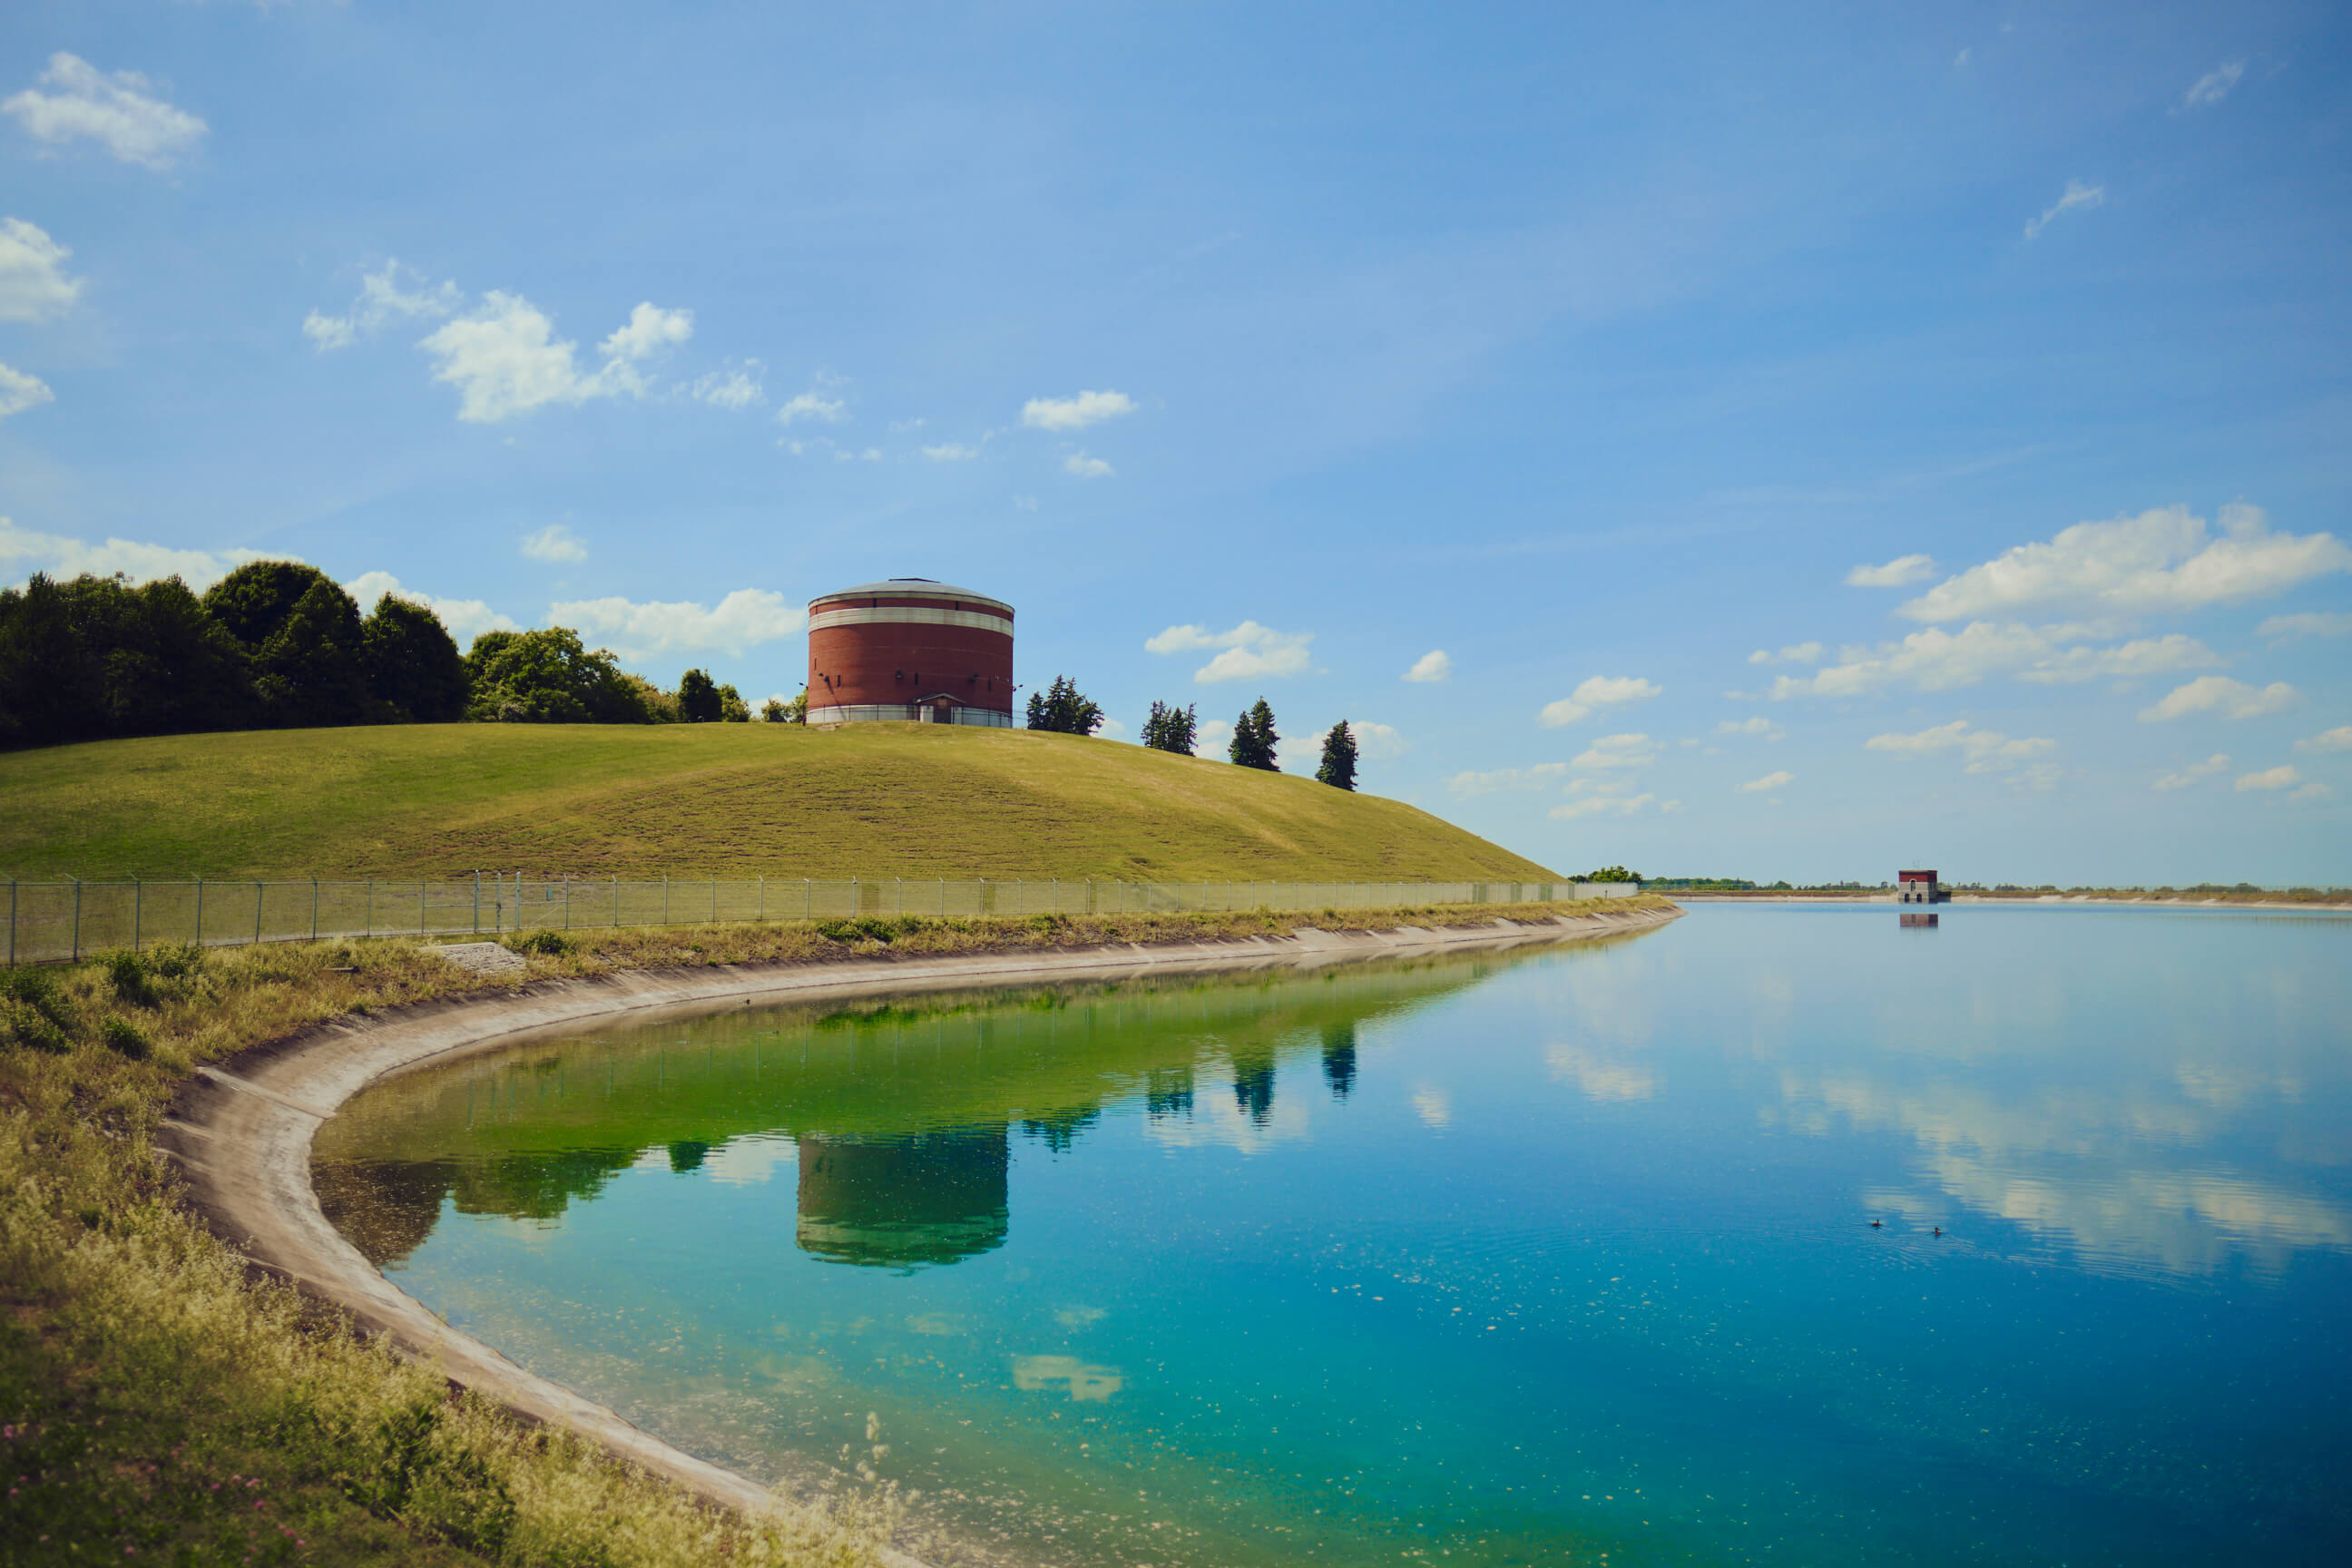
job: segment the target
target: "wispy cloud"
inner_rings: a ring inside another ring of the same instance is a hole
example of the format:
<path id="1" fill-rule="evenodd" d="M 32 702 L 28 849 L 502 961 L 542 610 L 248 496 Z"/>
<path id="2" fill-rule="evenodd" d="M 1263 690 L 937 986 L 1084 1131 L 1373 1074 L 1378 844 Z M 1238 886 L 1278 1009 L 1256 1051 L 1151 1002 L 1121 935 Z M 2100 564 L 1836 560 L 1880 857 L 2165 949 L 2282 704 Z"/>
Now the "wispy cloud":
<path id="1" fill-rule="evenodd" d="M 981 455 L 979 447 L 964 444 L 950 442 L 935 446 L 925 446 L 920 448 L 921 456 L 929 462 L 957 462 L 975 459 Z"/>
<path id="2" fill-rule="evenodd" d="M 1447 780 L 1447 787 L 1457 794 L 1472 795 L 1514 790 L 1526 790 L 1546 787 L 1565 778 L 1569 771 L 1566 763 L 1549 763 L 1527 767 L 1480 772 L 1464 771 Z"/>
<path id="3" fill-rule="evenodd" d="M 1778 650 L 1759 649 L 1751 653 L 1746 661 L 1751 665 L 1768 665 L 1777 663 L 1813 664 L 1824 656 L 1824 646 L 1816 640 L 1785 647 Z"/>
<path id="4" fill-rule="evenodd" d="M 2177 771 L 2159 775 L 2151 786 L 2155 791 L 2168 792 L 2189 787 L 2202 780 L 2225 771 L 2231 763 L 2231 757 L 2226 753 L 2216 753 L 2202 762 L 2192 763 Z"/>
<path id="5" fill-rule="evenodd" d="M 1615 677 L 1591 677 L 1580 683 L 1571 695 L 1548 704 L 1538 713 L 1538 722 L 1545 728 L 1559 728 L 1581 720 L 1601 708 L 1645 701 L 1661 694 L 1663 689 L 1644 678 Z"/>
<path id="6" fill-rule="evenodd" d="M 803 420 L 829 424 L 838 423 L 846 417 L 846 399 L 837 391 L 840 384 L 837 378 L 820 373 L 809 389 L 794 395 L 781 406 L 776 416 L 778 424 L 788 427 Z"/>
<path id="7" fill-rule="evenodd" d="M 1237 679 L 1282 678 L 1304 673 L 1309 668 L 1311 633 L 1285 634 L 1249 620 L 1225 632 L 1213 632 L 1197 623 L 1171 626 L 1146 641 L 1146 651 L 1160 655 L 1213 649 L 1220 650 L 1192 675 L 1196 682 L 1212 683 Z"/>
<path id="8" fill-rule="evenodd" d="M 1654 794 L 1645 793 L 1633 795 L 1590 795 L 1555 805 L 1546 814 L 1553 820 L 1572 820 L 1600 815 L 1633 816 L 1651 808 L 1658 804 Z M 1680 803 L 1667 803 L 1670 806 Z"/>
<path id="9" fill-rule="evenodd" d="M 698 377 L 689 387 L 690 396 L 709 405 L 735 413 L 764 402 L 764 364 L 754 357 L 739 365 L 730 364 Z"/>
<path id="10" fill-rule="evenodd" d="M 349 312 L 338 317 L 313 310 L 304 319 L 301 331 L 321 353 L 345 347 L 372 335 L 392 319 L 443 319 L 454 314 L 463 301 L 456 282 L 447 279 L 434 289 L 424 274 L 404 267 L 395 258 L 387 258 L 380 271 L 362 275 L 360 292 Z M 404 273 L 415 280 L 404 285 Z"/>
<path id="11" fill-rule="evenodd" d="M 1953 751 L 1966 759 L 1966 771 L 1974 774 L 2007 770 L 2053 752 L 2057 742 L 2048 738 L 2012 739 L 2000 732 L 1978 729 L 1963 719 L 1912 734 L 1886 733 L 1869 739 L 1864 749 L 1913 759 Z"/>
<path id="12" fill-rule="evenodd" d="M 1843 580 L 1844 585 L 1880 588 L 1901 587 L 1933 577 L 1938 568 L 1931 557 L 1922 552 L 1899 557 L 1882 565 L 1859 564 L 1851 569 Z"/>
<path id="13" fill-rule="evenodd" d="M 750 647 L 799 633 L 805 622 L 805 610 L 773 591 L 740 588 L 727 595 L 715 607 L 689 602 L 635 602 L 617 596 L 551 605 L 550 624 L 572 626 L 605 641 L 625 657 L 639 658 L 677 650 L 718 649 L 739 656 Z"/>
<path id="14" fill-rule="evenodd" d="M 2106 195 L 2103 186 L 2090 184 L 2077 179 L 2069 179 L 2059 200 L 2043 211 L 2039 217 L 2028 221 L 2024 226 L 2024 237 L 2031 242 L 2054 219 L 2071 211 L 2094 208 L 2103 205 Z"/>
<path id="15" fill-rule="evenodd" d="M 2340 726 L 2314 736 L 2297 741 L 2295 746 L 2296 751 L 2309 753 L 2330 753 L 2352 751 L 2352 726 Z"/>
<path id="16" fill-rule="evenodd" d="M 484 631 L 520 629 L 514 620 L 491 609 L 483 600 L 451 600 L 404 588 L 399 580 L 390 574 L 375 570 L 342 585 L 365 613 L 386 595 L 429 608 L 463 648 Z"/>
<path id="17" fill-rule="evenodd" d="M 2235 502 L 2221 509 L 2218 538 L 2182 504 L 2071 526 L 2046 542 L 2016 546 L 1997 558 L 1952 577 L 1900 607 L 1898 613 L 1917 622 L 1940 623 L 2055 603 L 2077 604 L 2116 614 L 2189 610 L 2275 594 L 2323 575 L 2352 570 L 2352 550 L 2326 531 L 2303 536 L 2272 532 L 2261 508 Z"/>
<path id="18" fill-rule="evenodd" d="M 1605 736 L 1595 740 L 1590 747 L 1572 760 L 1573 768 L 1588 770 L 1627 769 L 1646 766 L 1655 761 L 1654 742 L 1646 733 L 1631 732 Z"/>
<path id="19" fill-rule="evenodd" d="M 1744 720 L 1728 720 L 1719 722 L 1713 732 L 1720 736 L 1754 736 L 1775 742 L 1785 738 L 1786 729 L 1759 715 Z"/>
<path id="20" fill-rule="evenodd" d="M 1063 466 L 1066 471 L 1076 477 L 1088 479 L 1110 477 L 1116 472 L 1113 466 L 1105 460 L 1091 457 L 1082 450 L 1066 457 Z"/>
<path id="21" fill-rule="evenodd" d="M 1024 404 L 1020 419 L 1023 426 L 1057 432 L 1074 431 L 1113 418 L 1135 413 L 1137 405 L 1127 395 L 1118 392 L 1087 390 L 1068 398 L 1034 398 Z"/>
<path id="22" fill-rule="evenodd" d="M 168 546 L 112 537 L 99 543 L 24 529 L 0 515 L 0 566 L 12 575 L 40 569 L 57 577 L 123 574 L 136 584 L 177 575 L 194 590 L 201 593 L 239 564 L 259 559 L 289 559 L 279 552 L 268 554 L 240 549 L 213 551 Z"/>
<path id="23" fill-rule="evenodd" d="M 584 561 L 588 554 L 585 543 L 563 525 L 556 522 L 524 537 L 520 545 L 520 552 L 526 558 L 547 563 L 574 563 Z"/>
<path id="24" fill-rule="evenodd" d="M 2257 628 L 2257 635 L 2280 642 L 2312 637 L 2329 637 L 2352 635 L 2352 614 L 2313 612 L 2267 617 Z"/>
<path id="25" fill-rule="evenodd" d="M 1452 659 L 1443 649 L 1433 649 L 1420 658 L 1401 678 L 1406 681 L 1416 683 L 1444 683 L 1449 680 L 1453 670 Z"/>
<path id="26" fill-rule="evenodd" d="M 0 321 L 35 322 L 64 315 L 79 297 L 84 280 L 67 275 L 64 265 L 73 253 L 36 225 L 16 217 L 0 218 Z"/>
<path id="27" fill-rule="evenodd" d="M 1779 789 L 1794 781 L 1795 775 L 1788 771 L 1777 771 L 1742 784 L 1738 786 L 1738 791 L 1744 793 L 1765 793 Z"/>
<path id="28" fill-rule="evenodd" d="M 0 421 L 55 400 L 50 387 L 38 377 L 0 362 Z"/>
<path id="29" fill-rule="evenodd" d="M 2204 676 L 2178 688 L 2153 705 L 2138 712 L 2141 721 L 2153 722 L 2169 721 L 2195 714 L 2216 713 L 2231 720 L 2244 720 L 2280 711 L 2294 703 L 2299 694 L 2286 682 L 2275 682 L 2259 689 L 2223 676 Z"/>
<path id="30" fill-rule="evenodd" d="M 2223 101 L 2242 78 L 2246 68 L 2246 62 L 2242 59 L 2225 62 L 2199 79 L 2185 93 L 2180 107 L 2185 110 L 2217 105 Z"/>
<path id="31" fill-rule="evenodd" d="M 2235 781 L 2235 789 L 2240 792 L 2265 792 L 2291 789 L 2304 783 L 2304 776 L 2290 763 L 2242 775 Z"/>
<path id="32" fill-rule="evenodd" d="M 29 134 L 50 147 L 80 138 L 95 141 L 117 160 L 163 171 L 200 142 L 208 130 L 204 121 L 154 96 L 149 79 L 134 71 L 105 73 L 68 52 L 52 54 L 37 87 L 18 92 L 0 103 L 0 110 L 16 118 Z"/>

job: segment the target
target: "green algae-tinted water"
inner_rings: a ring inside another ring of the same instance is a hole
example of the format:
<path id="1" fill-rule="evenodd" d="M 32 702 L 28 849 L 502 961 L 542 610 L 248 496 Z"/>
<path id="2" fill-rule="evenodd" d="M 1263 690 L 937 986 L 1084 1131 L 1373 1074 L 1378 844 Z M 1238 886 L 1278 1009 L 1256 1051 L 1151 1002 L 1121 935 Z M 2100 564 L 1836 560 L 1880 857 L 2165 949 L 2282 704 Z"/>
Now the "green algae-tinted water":
<path id="1" fill-rule="evenodd" d="M 898 1483 L 924 1521 L 1024 1561 L 1185 1564 L 1276 1563 L 2337 1563 L 2352 1545 L 2352 920 L 2128 910 L 1948 908 L 1926 930 L 1880 907 L 1699 907 L 1670 928 L 1603 946 L 1336 973 L 904 999 L 832 1014 L 744 1009 L 539 1044 L 389 1079 L 321 1131 L 316 1176 L 331 1215 L 402 1287 L 469 1331 L 688 1448 L 760 1476 L 819 1466 Z"/>

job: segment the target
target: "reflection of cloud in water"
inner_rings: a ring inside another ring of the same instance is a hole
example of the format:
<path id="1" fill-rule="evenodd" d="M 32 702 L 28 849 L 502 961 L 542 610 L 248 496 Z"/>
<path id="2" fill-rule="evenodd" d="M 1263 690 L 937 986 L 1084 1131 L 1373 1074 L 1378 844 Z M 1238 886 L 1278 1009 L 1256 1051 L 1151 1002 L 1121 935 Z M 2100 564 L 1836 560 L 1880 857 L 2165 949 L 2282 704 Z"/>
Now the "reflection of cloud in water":
<path id="1" fill-rule="evenodd" d="M 730 1185 L 754 1185 L 766 1184 L 780 1167 L 797 1173 L 798 1149 L 791 1139 L 769 1135 L 757 1135 L 734 1139 L 708 1154 L 702 1168 L 712 1181 Z"/>
<path id="2" fill-rule="evenodd" d="M 1645 1066 L 1612 1059 L 1602 1054 L 1567 1044 L 1554 1044 L 1547 1049 L 1546 1060 L 1555 1082 L 1573 1082 L 1587 1098 L 1597 1100 L 1622 1100 L 1650 1099 L 1656 1091 L 1655 1079 Z"/>
<path id="3" fill-rule="evenodd" d="M 1450 1098 L 1443 1089 L 1430 1085 L 1422 1085 L 1415 1088 L 1412 1095 L 1412 1101 L 1416 1113 L 1426 1125 L 1439 1129 L 1446 1128 L 1451 1122 Z"/>
<path id="4" fill-rule="evenodd" d="M 1063 1327 L 1075 1330 L 1084 1330 L 1101 1321 L 1107 1314 L 1103 1309 L 1080 1305 L 1063 1308 L 1055 1312 L 1055 1321 Z"/>
<path id="5" fill-rule="evenodd" d="M 1124 1377 L 1117 1369 L 1085 1363 L 1071 1356 L 1043 1354 L 1016 1357 L 1013 1364 L 1015 1389 L 1027 1392 L 1045 1391 L 1066 1384 L 1073 1402 L 1107 1401 L 1123 1387 Z"/>
<path id="6" fill-rule="evenodd" d="M 1171 1149 L 1223 1144 L 1252 1154 L 1279 1142 L 1303 1138 L 1308 1134 L 1308 1114 L 1304 1096 L 1275 1096 L 1263 1121 L 1256 1120 L 1230 1095 L 1222 1091 L 1196 1096 L 1190 1115 L 1164 1115 L 1148 1119 L 1143 1125 L 1144 1137 Z"/>
<path id="7" fill-rule="evenodd" d="M 2181 1273 L 2210 1273 L 2236 1251 L 2274 1272 L 2299 1248 L 2352 1249 L 2352 1218 L 2333 1205 L 2212 1163 L 2188 1163 L 2210 1131 L 2195 1107 L 2141 1099 L 2112 1100 L 2077 1091 L 2023 1106 L 2003 1105 L 1981 1092 L 1943 1084 L 1927 1090 L 1890 1090 L 1851 1078 L 1809 1080 L 1790 1072 L 1780 1079 L 1788 1126 L 1823 1134 L 1837 1115 L 1858 1126 L 1899 1131 L 1924 1146 L 1923 1174 L 1955 1200 L 2075 1248 L 2089 1261 Z M 1916 1206 L 1874 1191 L 1868 1202 L 1911 1212 Z M 2155 1166 L 2169 1147 L 2183 1155 L 2179 1169 Z"/>

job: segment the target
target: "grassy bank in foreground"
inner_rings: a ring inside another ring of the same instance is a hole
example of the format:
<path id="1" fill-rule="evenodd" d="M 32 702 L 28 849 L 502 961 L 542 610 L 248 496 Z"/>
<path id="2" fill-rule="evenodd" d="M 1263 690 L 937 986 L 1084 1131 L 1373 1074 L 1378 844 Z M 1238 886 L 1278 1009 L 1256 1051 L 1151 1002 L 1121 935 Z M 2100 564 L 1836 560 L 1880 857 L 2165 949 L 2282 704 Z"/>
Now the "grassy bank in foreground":
<path id="1" fill-rule="evenodd" d="M 459 724 L 223 733 L 105 742 L 0 754 L 0 876 L 113 879 L 440 878 L 495 867 L 542 876 L 652 875 L 1172 880 L 1543 880 L 1555 873 L 1413 806 L 1289 776 L 1076 735 L 909 724 L 860 724 L 830 731 L 780 724 L 628 726 Z"/>
<path id="2" fill-rule="evenodd" d="M 871 1562 L 894 1517 L 889 1494 L 841 1495 L 754 1522 L 718 1512 L 554 1431 L 532 1430 L 350 1333 L 281 1286 L 247 1279 L 241 1259 L 177 1203 L 177 1180 L 150 1142 L 180 1079 L 195 1067 L 333 1017 L 622 969 L 1067 947 L 1284 933 L 1302 926 L 1482 925 L 1498 917 L 1664 907 L 1651 897 L 1595 905 L 1364 911 L 1347 918 L 1257 913 L 974 921 L 749 925 L 614 932 L 531 952 L 523 974 L 495 979 L 467 974 L 410 941 L 383 940 L 199 952 L 173 949 L 43 970 L 0 971 L 0 1536 L 23 1561 L 153 1558 L 189 1563 L 648 1564 L 716 1562 L 845 1567 Z"/>

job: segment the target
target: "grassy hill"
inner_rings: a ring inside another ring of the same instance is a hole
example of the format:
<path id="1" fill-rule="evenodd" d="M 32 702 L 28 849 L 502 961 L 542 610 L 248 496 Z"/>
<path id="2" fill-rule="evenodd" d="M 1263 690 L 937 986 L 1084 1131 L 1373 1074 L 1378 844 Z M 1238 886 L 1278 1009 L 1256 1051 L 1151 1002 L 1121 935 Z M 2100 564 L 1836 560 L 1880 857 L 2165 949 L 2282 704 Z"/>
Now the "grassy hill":
<path id="1" fill-rule="evenodd" d="M 208 734 L 107 742 L 0 755 L 0 875 L 110 879 L 450 876 L 494 867 L 549 874 L 1041 877 L 1149 879 L 1542 879 L 1555 873 L 1412 806 L 1285 776 L 1078 736 L 906 724 L 867 724 L 826 731 L 779 724 L 680 726 L 435 725 Z"/>

